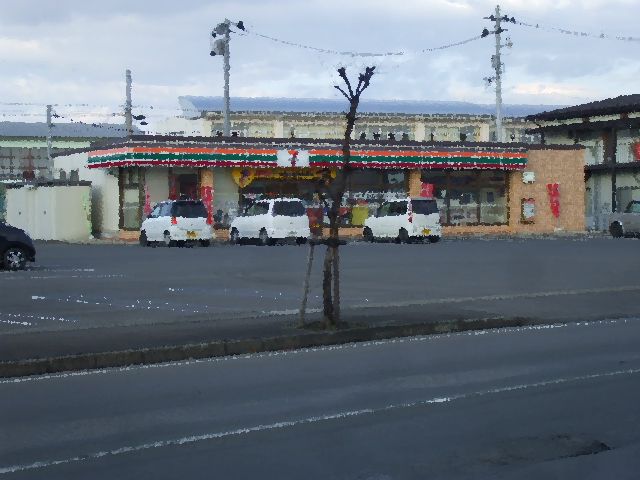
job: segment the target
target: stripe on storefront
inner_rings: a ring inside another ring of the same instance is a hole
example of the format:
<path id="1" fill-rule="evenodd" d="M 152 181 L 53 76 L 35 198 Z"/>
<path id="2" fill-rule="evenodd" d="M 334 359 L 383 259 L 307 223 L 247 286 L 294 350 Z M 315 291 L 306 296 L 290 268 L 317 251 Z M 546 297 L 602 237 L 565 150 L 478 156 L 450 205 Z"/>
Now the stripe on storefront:
<path id="1" fill-rule="evenodd" d="M 277 150 L 239 149 L 169 148 L 144 148 L 136 147 L 131 149 L 117 149 L 89 152 L 89 168 L 109 168 L 114 166 L 155 165 L 172 165 L 206 167 L 241 167 L 272 168 L 277 166 Z M 351 156 L 351 165 L 356 168 L 372 168 L 385 169 L 400 168 L 404 169 L 427 168 L 474 168 L 513 169 L 524 168 L 527 161 L 527 153 L 517 152 L 435 151 L 428 152 L 408 151 L 390 151 L 354 150 Z M 341 167 L 343 163 L 341 150 L 309 150 L 309 167 Z"/>

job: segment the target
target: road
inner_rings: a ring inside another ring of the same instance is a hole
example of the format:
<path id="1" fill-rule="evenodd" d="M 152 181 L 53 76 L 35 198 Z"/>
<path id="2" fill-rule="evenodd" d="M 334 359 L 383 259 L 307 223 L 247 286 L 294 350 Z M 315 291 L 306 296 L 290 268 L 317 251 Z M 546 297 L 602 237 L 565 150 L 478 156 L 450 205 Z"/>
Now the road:
<path id="1" fill-rule="evenodd" d="M 22 272 L 0 272 L 0 333 L 41 332 L 101 327 L 232 320 L 235 326 L 245 317 L 295 311 L 299 306 L 308 247 L 284 246 L 263 248 L 254 246 L 223 246 L 187 249 L 149 248 L 121 245 L 83 245 L 39 244 L 38 261 L 30 270 Z M 343 309 L 346 317 L 387 308 L 412 307 L 421 312 L 430 312 L 440 306 L 442 311 L 479 317 L 496 315 L 554 317 L 559 319 L 640 315 L 640 305 L 636 299 L 640 290 L 640 260 L 638 239 L 585 238 L 580 239 L 448 240 L 432 245 L 407 245 L 352 243 L 341 249 L 342 274 L 341 281 Z M 320 268 L 322 250 L 318 250 L 311 282 L 310 310 L 321 307 Z"/>
<path id="2" fill-rule="evenodd" d="M 401 339 L 278 353 L 260 354 L 169 364 L 0 380 L 0 476 L 17 479 L 126 478 L 303 478 L 314 479 L 496 478 L 631 479 L 640 471 L 640 320 L 627 319 L 542 327 L 530 327 Z"/>

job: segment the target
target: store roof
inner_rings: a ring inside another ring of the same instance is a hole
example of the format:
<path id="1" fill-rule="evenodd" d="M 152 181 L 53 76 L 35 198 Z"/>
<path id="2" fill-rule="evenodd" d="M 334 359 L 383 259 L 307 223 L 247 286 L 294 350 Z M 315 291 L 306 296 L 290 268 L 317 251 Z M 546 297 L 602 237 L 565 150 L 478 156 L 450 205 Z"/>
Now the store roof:
<path id="1" fill-rule="evenodd" d="M 640 94 L 630 94 L 587 103 L 538 113 L 527 116 L 527 120 L 558 120 L 578 118 L 601 115 L 607 115 L 640 111 Z"/>
<path id="2" fill-rule="evenodd" d="M 359 108 L 359 113 L 431 115 L 441 114 L 462 115 L 495 115 L 495 106 L 491 104 L 479 104 L 457 101 L 405 100 L 380 100 L 362 99 Z M 347 106 L 346 100 L 341 98 L 329 99 L 305 98 L 246 97 L 235 97 L 230 99 L 231 111 L 238 112 L 316 113 L 340 113 L 345 111 Z M 223 108 L 223 97 L 181 96 L 178 101 L 186 117 L 200 117 L 204 112 L 221 112 Z M 520 117 L 544 111 L 558 106 L 550 105 L 503 105 L 503 112 L 504 116 Z"/>

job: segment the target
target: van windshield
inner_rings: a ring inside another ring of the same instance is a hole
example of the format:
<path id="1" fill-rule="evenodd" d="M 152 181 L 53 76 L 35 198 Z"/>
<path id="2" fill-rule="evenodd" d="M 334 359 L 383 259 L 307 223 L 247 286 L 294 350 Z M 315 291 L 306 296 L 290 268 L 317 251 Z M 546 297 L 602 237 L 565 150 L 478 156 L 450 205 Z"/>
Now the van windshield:
<path id="1" fill-rule="evenodd" d="M 425 199 L 425 200 L 411 200 L 412 209 L 413 213 L 418 214 L 426 215 L 436 213 L 438 213 L 437 205 L 435 200 L 428 199 L 430 200 Z"/>
<path id="2" fill-rule="evenodd" d="M 277 201 L 274 205 L 274 215 L 297 217 L 302 216 L 306 214 L 306 210 L 302 202 L 296 201 Z"/>
<path id="3" fill-rule="evenodd" d="M 192 218 L 196 218 L 207 217 L 207 212 L 206 208 L 202 202 L 186 201 L 176 201 L 172 206 L 171 212 L 173 217 Z"/>
<path id="4" fill-rule="evenodd" d="M 269 204 L 265 202 L 258 202 L 251 205 L 245 212 L 245 216 L 254 216 L 267 214 L 269 210 Z"/>

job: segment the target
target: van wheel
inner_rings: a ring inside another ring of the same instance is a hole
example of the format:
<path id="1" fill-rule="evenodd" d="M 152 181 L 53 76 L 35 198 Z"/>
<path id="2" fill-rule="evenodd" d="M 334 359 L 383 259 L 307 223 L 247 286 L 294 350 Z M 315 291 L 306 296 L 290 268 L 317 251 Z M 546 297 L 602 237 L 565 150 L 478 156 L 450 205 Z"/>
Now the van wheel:
<path id="1" fill-rule="evenodd" d="M 235 245 L 240 243 L 240 238 L 238 230 L 235 228 L 233 228 L 230 233 L 230 243 Z"/>
<path id="2" fill-rule="evenodd" d="M 267 231 L 265 229 L 261 229 L 259 233 L 259 245 L 264 246 L 266 246 L 271 245 L 272 241 L 268 235 Z"/>
<path id="3" fill-rule="evenodd" d="M 440 240 L 440 236 L 428 236 L 428 241 L 431 243 L 436 243 Z"/>
<path id="4" fill-rule="evenodd" d="M 146 233 L 145 231 L 141 231 L 139 239 L 139 244 L 144 247 L 146 247 L 150 245 L 150 243 L 147 238 Z"/>
<path id="5" fill-rule="evenodd" d="M 401 230 L 400 228 L 399 234 L 397 238 L 398 243 L 410 243 L 410 238 L 406 229 L 402 228 Z"/>
<path id="6" fill-rule="evenodd" d="M 305 237 L 298 237 L 296 240 L 296 244 L 298 245 L 302 245 L 307 243 L 307 238 Z"/>
<path id="7" fill-rule="evenodd" d="M 209 247 L 211 243 L 211 240 L 207 240 L 209 239 L 205 240 L 200 240 L 200 246 L 203 247 Z"/>
<path id="8" fill-rule="evenodd" d="M 26 264 L 27 258 L 26 253 L 21 248 L 17 247 L 9 247 L 5 252 L 3 258 L 3 263 L 4 267 L 8 270 L 20 270 L 24 269 Z"/>
<path id="9" fill-rule="evenodd" d="M 168 231 L 165 231 L 163 237 L 163 241 L 166 247 L 175 247 L 176 245 L 176 241 L 171 239 L 170 234 Z"/>
<path id="10" fill-rule="evenodd" d="M 374 241 L 374 237 L 372 231 L 369 227 L 365 227 L 363 230 L 363 237 L 364 241 L 368 242 L 372 242 Z"/>
<path id="11" fill-rule="evenodd" d="M 609 231 L 613 238 L 619 238 L 623 237 L 624 234 L 623 229 L 621 224 L 617 222 L 615 222 L 610 225 Z"/>

